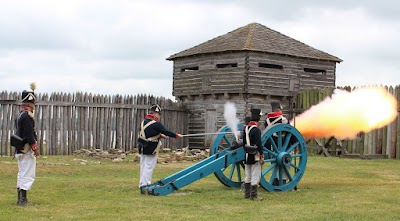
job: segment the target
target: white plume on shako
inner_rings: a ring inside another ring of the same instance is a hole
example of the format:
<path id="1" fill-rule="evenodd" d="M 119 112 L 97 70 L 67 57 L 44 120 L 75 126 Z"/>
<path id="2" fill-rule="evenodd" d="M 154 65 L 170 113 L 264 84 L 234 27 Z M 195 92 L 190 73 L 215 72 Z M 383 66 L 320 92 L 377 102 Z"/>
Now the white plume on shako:
<path id="1" fill-rule="evenodd" d="M 234 103 L 230 102 L 226 102 L 224 106 L 224 117 L 227 123 L 234 135 L 237 141 L 238 139 L 238 135 L 237 126 L 239 123 L 240 122 L 236 115 L 237 111 L 237 110 Z"/>
<path id="2" fill-rule="evenodd" d="M 397 100 L 383 87 L 363 87 L 350 92 L 343 90 L 335 89 L 332 97 L 328 97 L 318 104 L 312 107 L 300 115 L 295 120 L 295 126 L 306 139 L 330 137 L 333 136 L 339 139 L 352 139 L 356 137 L 358 133 L 362 132 L 366 133 L 385 126 L 389 124 L 396 119 L 397 113 Z M 294 121 L 290 122 L 293 126 Z"/>

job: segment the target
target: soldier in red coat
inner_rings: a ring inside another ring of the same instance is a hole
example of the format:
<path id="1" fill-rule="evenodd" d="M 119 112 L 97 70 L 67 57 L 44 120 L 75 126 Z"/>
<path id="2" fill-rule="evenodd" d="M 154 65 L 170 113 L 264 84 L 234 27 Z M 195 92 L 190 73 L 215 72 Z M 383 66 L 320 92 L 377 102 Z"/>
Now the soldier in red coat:
<path id="1" fill-rule="evenodd" d="M 273 112 L 267 113 L 267 117 L 264 123 L 265 128 L 267 129 L 277 124 L 288 124 L 288 122 L 287 118 L 283 116 L 282 111 L 283 108 L 279 102 L 271 102 L 271 105 L 272 111 Z M 273 185 L 278 186 L 276 185 L 279 185 L 278 173 L 276 178 L 274 178 Z M 278 136 L 275 132 L 272 137 L 275 143 L 278 143 L 277 138 L 278 140 Z M 283 173 L 283 183 L 285 183 L 288 178 L 286 174 L 287 173 Z M 273 150 L 271 146 L 267 144 L 269 146 L 265 147 L 271 150 Z M 283 137 L 286 134 L 282 134 Z"/>

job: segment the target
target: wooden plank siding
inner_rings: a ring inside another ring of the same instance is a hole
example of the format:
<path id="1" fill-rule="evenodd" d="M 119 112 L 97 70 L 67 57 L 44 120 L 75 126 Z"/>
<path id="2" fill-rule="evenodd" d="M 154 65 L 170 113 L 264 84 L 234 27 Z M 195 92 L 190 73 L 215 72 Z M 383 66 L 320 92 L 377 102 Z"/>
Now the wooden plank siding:
<path id="1" fill-rule="evenodd" d="M 203 96 L 201 99 L 199 96 L 193 97 L 193 100 L 187 101 L 185 105 L 189 112 L 189 133 L 194 133 L 215 132 L 214 128 L 218 129 L 226 125 L 226 122 L 223 115 L 224 111 L 224 106 L 227 101 L 234 102 L 237 110 L 237 116 L 240 122 L 244 123 L 245 116 L 249 114 L 249 108 L 261 108 L 263 113 L 271 112 L 271 108 L 270 103 L 273 101 L 280 101 L 284 107 L 284 113 L 289 115 L 289 107 L 290 103 L 289 100 L 283 100 L 279 97 L 270 97 L 253 95 L 249 97 L 243 94 L 233 94 L 227 99 L 223 94 L 219 94 L 215 97 L 209 96 Z M 208 137 L 191 137 L 189 140 L 190 147 L 205 148 L 209 148 L 209 144 L 207 142 Z M 207 117 L 207 112 L 211 110 L 215 110 L 215 125 L 211 126 Z M 262 115 L 260 122 L 262 131 L 264 128 L 263 122 L 266 116 Z"/>
<path id="2" fill-rule="evenodd" d="M 70 155 L 76 150 L 84 148 L 105 150 L 112 149 L 123 149 L 127 151 L 134 149 L 137 144 L 137 139 L 139 133 L 140 123 L 144 118 L 151 104 L 156 103 L 160 104 L 163 110 L 162 114 L 161 121 L 167 128 L 175 132 L 184 134 L 188 133 L 188 114 L 181 104 L 165 98 L 142 95 L 133 96 L 129 95 L 125 96 L 117 95 L 113 96 L 107 95 L 96 95 L 78 92 L 73 94 L 60 93 L 44 94 L 38 94 L 38 100 L 35 111 L 36 127 L 38 137 L 37 141 L 41 155 Z M 14 121 L 18 116 L 20 108 L 20 93 L 3 91 L 0 95 L 0 155 L 12 155 L 14 150 L 9 146 L 9 135 L 15 133 L 15 125 Z M 187 138 L 179 139 L 169 138 L 163 140 L 163 148 L 169 148 L 173 149 L 187 146 L 188 142 Z"/>
<path id="3" fill-rule="evenodd" d="M 312 59 L 298 58 L 273 54 L 250 52 L 234 52 L 225 54 L 212 54 L 182 58 L 174 60 L 173 87 L 173 94 L 182 100 L 185 96 L 194 96 L 221 93 L 241 93 L 285 96 L 291 96 L 303 88 L 322 88 L 335 86 L 335 76 L 336 62 L 330 61 L 323 61 Z M 260 67 L 260 63 L 267 64 L 281 65 L 283 69 L 277 69 Z M 325 74 L 305 72 L 305 68 L 323 70 Z M 236 64 L 236 67 L 218 68 L 217 64 Z M 198 70 L 182 71 L 184 68 L 197 67 Z"/>
<path id="4" fill-rule="evenodd" d="M 179 97 L 184 96 L 221 93 L 230 92 L 238 93 L 240 92 L 244 92 L 244 83 L 243 85 L 245 74 L 245 61 L 244 57 L 245 53 L 241 52 L 237 53 L 218 54 L 218 55 L 213 54 L 188 58 L 184 58 L 174 61 L 173 78 L 173 95 Z M 236 67 L 217 68 L 218 64 L 236 64 Z M 182 69 L 188 68 L 191 67 L 198 67 L 198 70 L 188 71 L 182 72 Z"/>
<path id="5" fill-rule="evenodd" d="M 224 94 L 219 94 L 214 97 L 210 96 L 205 96 L 201 97 L 197 96 L 192 98 L 194 99 L 189 102 L 185 102 L 185 105 L 189 113 L 189 133 L 195 133 L 214 132 L 227 124 L 223 116 L 224 110 L 224 106 L 227 98 L 224 98 Z M 215 136 L 208 136 L 204 137 L 189 137 L 189 143 L 190 147 L 203 148 L 209 148 L 211 144 L 210 140 L 214 139 Z M 245 103 L 241 96 L 238 94 L 229 98 L 229 101 L 234 102 L 236 106 L 237 110 L 237 115 L 240 121 L 243 121 L 244 117 L 244 109 Z M 207 116 L 207 115 L 213 113 L 213 116 Z M 211 118 L 212 117 L 212 121 L 207 118 Z"/>
<path id="6" fill-rule="evenodd" d="M 305 59 L 273 54 L 259 53 L 251 52 L 249 55 L 249 81 L 248 92 L 255 94 L 266 94 L 273 95 L 290 96 L 306 88 L 318 88 L 335 87 L 335 74 L 336 62 L 322 61 L 311 59 Z M 305 72 L 305 68 L 317 69 L 326 71 L 325 74 L 311 73 Z M 279 69 L 260 67 L 260 64 L 266 64 L 279 65 L 283 69 Z M 291 80 L 298 85 L 293 85 L 293 89 L 290 88 Z"/>

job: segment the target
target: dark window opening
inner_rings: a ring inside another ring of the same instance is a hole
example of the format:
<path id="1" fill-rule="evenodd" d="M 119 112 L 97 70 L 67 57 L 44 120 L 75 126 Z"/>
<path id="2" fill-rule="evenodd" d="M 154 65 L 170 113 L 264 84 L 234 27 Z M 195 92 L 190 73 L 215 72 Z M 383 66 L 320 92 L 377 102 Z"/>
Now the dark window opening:
<path id="1" fill-rule="evenodd" d="M 193 67 L 191 67 L 183 68 L 181 70 L 181 72 L 191 71 L 195 71 L 199 70 L 199 67 L 197 66 Z"/>
<path id="2" fill-rule="evenodd" d="M 237 67 L 237 63 L 230 63 L 226 64 L 217 64 L 217 68 L 224 68 Z"/>
<path id="3" fill-rule="evenodd" d="M 316 69 L 308 68 L 304 68 L 304 71 L 310 73 L 314 73 L 321 74 L 325 75 L 326 74 L 326 70 Z"/>
<path id="4" fill-rule="evenodd" d="M 282 70 L 283 68 L 283 66 L 281 65 L 272 64 L 264 63 L 259 63 L 259 67 L 266 68 L 274 69 L 278 69 Z"/>

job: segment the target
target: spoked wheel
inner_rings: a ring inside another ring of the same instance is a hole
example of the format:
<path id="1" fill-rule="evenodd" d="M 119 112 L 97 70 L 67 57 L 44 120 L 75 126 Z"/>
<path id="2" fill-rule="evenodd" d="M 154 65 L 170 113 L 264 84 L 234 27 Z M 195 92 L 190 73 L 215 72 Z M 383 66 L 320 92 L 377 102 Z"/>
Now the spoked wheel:
<path id="1" fill-rule="evenodd" d="M 218 180 L 223 184 L 229 187 L 240 187 L 242 182 L 243 182 L 245 177 L 244 166 L 244 160 L 241 160 L 226 167 L 214 173 Z M 235 140 L 234 134 L 227 133 L 225 134 L 217 134 L 210 148 L 210 155 L 212 155 L 223 151 L 229 148 Z M 220 133 L 231 132 L 230 127 L 224 126 L 217 132 Z M 244 125 L 240 123 L 237 127 L 237 131 L 241 131 Z"/>
<path id="2" fill-rule="evenodd" d="M 281 191 L 289 191 L 296 187 L 304 174 L 307 162 L 307 152 L 306 143 L 303 137 L 297 129 L 288 124 L 277 124 L 264 131 L 262 135 L 262 142 L 264 149 L 264 153 L 265 163 L 262 167 L 262 172 L 260 181 L 260 185 L 265 189 L 272 192 Z"/>

